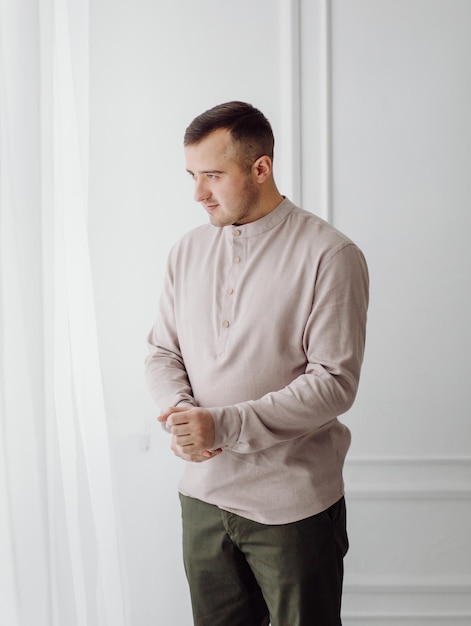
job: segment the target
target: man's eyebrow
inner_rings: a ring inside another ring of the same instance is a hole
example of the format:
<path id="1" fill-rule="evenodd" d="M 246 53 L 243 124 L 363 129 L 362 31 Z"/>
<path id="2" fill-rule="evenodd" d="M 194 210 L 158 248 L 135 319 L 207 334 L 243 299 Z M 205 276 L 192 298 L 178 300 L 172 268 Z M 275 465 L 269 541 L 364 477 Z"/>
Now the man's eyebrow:
<path id="1" fill-rule="evenodd" d="M 225 172 L 221 170 L 202 170 L 198 173 L 203 174 L 222 174 Z M 188 169 L 186 169 L 187 173 L 188 173 L 193 176 L 194 174 L 195 173 Z"/>

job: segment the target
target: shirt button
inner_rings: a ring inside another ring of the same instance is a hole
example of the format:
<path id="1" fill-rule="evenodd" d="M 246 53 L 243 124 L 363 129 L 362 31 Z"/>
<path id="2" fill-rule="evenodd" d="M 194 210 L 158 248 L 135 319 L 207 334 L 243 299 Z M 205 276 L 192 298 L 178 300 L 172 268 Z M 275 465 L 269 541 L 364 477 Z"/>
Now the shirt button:
<path id="1" fill-rule="evenodd" d="M 240 262 L 240 260 L 241 260 L 239 256 L 235 256 L 233 260 L 236 264 Z"/>
<path id="2" fill-rule="evenodd" d="M 228 328 L 230 324 L 229 323 L 228 321 L 224 321 L 223 323 L 223 327 L 226 328 Z"/>
<path id="3" fill-rule="evenodd" d="M 239 229 L 235 229 L 233 232 L 233 233 L 235 237 L 239 237 L 241 235 L 241 231 Z"/>
<path id="4" fill-rule="evenodd" d="M 228 288 L 226 291 L 226 292 L 228 295 L 232 295 L 234 290 L 232 289 L 234 288 Z"/>

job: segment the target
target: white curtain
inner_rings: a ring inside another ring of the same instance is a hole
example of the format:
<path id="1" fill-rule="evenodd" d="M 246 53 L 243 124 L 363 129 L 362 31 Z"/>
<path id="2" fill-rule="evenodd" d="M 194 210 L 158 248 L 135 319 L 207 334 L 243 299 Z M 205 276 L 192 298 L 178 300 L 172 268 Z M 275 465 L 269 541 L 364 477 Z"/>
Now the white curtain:
<path id="1" fill-rule="evenodd" d="M 120 626 L 127 623 L 113 490 L 113 476 L 98 354 L 87 228 L 88 170 L 88 0 L 0 0 L 0 343 L 0 622 L 9 626 Z"/>

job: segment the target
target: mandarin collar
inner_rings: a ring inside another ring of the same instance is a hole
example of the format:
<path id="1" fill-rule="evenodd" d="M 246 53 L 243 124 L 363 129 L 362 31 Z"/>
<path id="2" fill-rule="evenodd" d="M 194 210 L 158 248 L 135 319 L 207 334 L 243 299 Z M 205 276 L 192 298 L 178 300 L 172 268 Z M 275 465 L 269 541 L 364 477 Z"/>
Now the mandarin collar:
<path id="1" fill-rule="evenodd" d="M 226 235 L 232 239 L 235 231 L 238 231 L 238 236 L 245 237 L 251 237 L 263 234 L 276 226 L 287 217 L 289 213 L 293 210 L 295 206 L 286 196 L 283 201 L 273 210 L 269 213 L 256 221 L 240 225 L 229 225 L 223 227 Z"/>

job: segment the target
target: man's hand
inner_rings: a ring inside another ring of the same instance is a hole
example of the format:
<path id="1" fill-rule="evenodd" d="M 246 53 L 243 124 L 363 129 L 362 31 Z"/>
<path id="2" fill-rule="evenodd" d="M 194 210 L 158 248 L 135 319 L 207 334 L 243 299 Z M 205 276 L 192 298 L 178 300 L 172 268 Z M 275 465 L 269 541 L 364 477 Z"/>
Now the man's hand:
<path id="1" fill-rule="evenodd" d="M 162 413 L 157 419 L 161 422 L 166 422 L 167 427 L 172 434 L 172 440 L 171 449 L 176 455 L 185 460 L 196 462 L 204 461 L 214 457 L 222 451 L 223 449 L 211 450 L 215 439 L 215 434 L 214 421 L 211 414 L 208 410 L 197 407 L 171 407 Z"/>
<path id="2" fill-rule="evenodd" d="M 176 456 L 186 461 L 193 462 L 201 462 L 206 461 L 216 456 L 222 452 L 221 448 L 214 450 L 205 450 L 198 454 L 187 454 L 183 453 L 176 443 L 176 438 L 172 435 L 171 449 Z"/>

